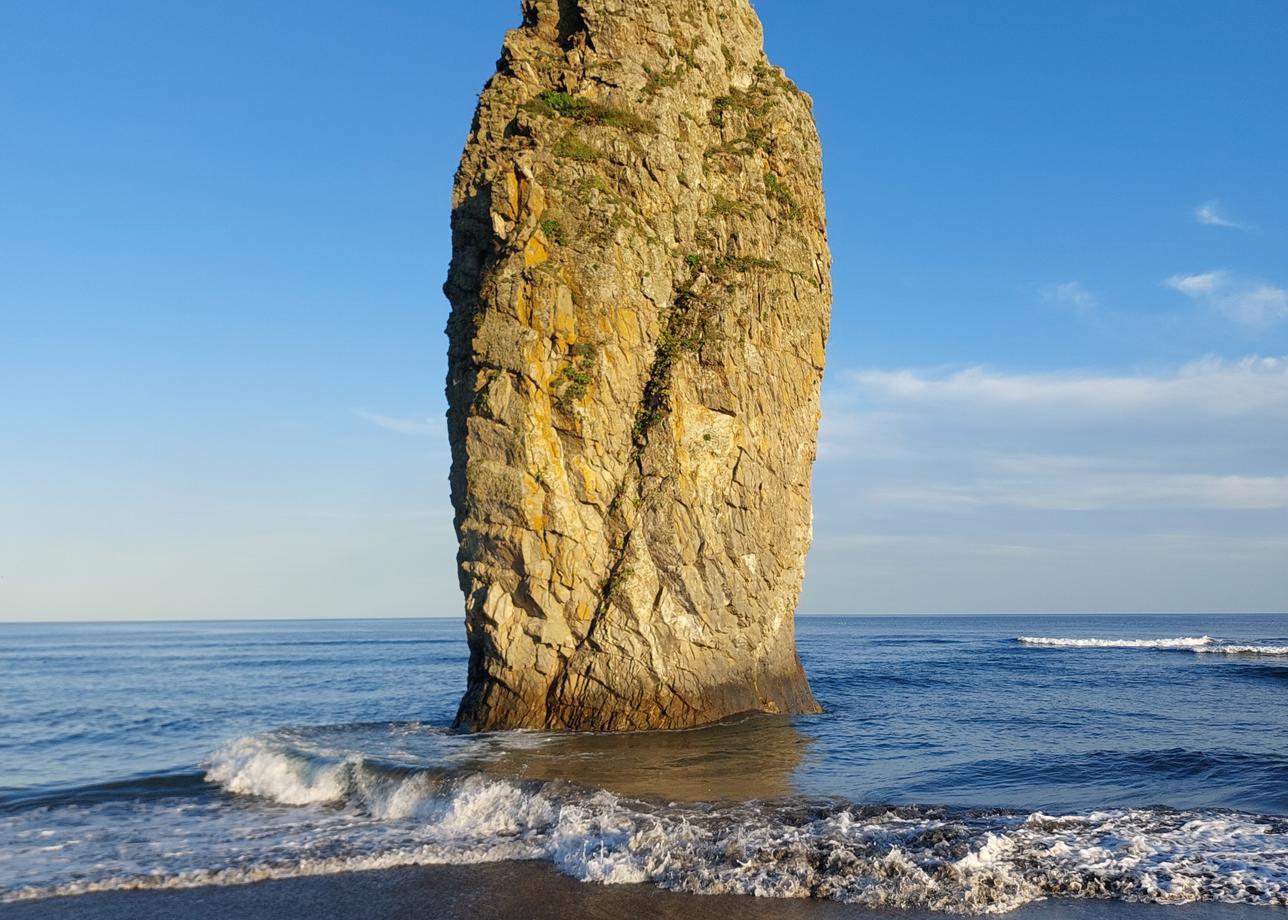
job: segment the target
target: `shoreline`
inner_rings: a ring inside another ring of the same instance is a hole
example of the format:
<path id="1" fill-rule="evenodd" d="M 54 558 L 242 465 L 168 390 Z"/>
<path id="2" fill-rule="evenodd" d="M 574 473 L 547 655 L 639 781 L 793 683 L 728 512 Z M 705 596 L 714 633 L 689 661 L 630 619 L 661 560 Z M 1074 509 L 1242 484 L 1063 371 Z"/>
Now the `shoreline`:
<path id="1" fill-rule="evenodd" d="M 582 882 L 560 874 L 546 862 L 526 861 L 366 870 L 223 886 L 101 892 L 0 904 L 0 918 L 7 920 L 164 920 L 181 916 L 185 920 L 288 920 L 325 917 L 329 920 L 398 920 L 413 916 L 426 920 L 463 920 L 485 916 L 511 916 L 534 920 L 616 920 L 620 918 L 668 920 L 857 920 L 940 920 L 963 915 L 933 912 L 867 908 L 828 901 L 673 893 L 648 884 L 603 884 Z M 1050 899 L 1037 901 L 1000 916 L 1022 920 L 1129 920 L 1269 920 L 1274 907 L 1204 902 L 1172 905 L 1095 900 Z"/>

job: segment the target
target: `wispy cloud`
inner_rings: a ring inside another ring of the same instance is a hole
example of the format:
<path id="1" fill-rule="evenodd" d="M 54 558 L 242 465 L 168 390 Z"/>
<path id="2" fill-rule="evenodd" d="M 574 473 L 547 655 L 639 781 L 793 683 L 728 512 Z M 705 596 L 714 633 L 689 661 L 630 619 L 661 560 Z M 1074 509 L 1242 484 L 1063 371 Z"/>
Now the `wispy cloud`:
<path id="1" fill-rule="evenodd" d="M 1097 296 L 1083 286 L 1078 280 L 1043 285 L 1039 290 L 1043 302 L 1068 308 L 1081 317 L 1089 318 L 1100 304 Z"/>
<path id="2" fill-rule="evenodd" d="M 1194 211 L 1195 220 L 1201 224 L 1241 230 L 1248 229 L 1242 223 L 1235 221 L 1222 214 L 1218 202 L 1214 201 L 1207 201 L 1196 207 Z"/>
<path id="3" fill-rule="evenodd" d="M 935 511 L 973 511 L 990 506 L 1041 511 L 1135 511 L 1152 509 L 1211 510 L 1269 510 L 1288 509 L 1288 477 L 1209 474 L 1170 474 L 1089 469 L 1073 472 L 1002 477 L 987 476 L 967 486 L 937 486 L 875 490 L 873 500 L 892 505 Z M 1000 458 L 999 466 L 1005 467 L 1007 458 Z"/>
<path id="4" fill-rule="evenodd" d="M 835 481 L 841 493 L 821 506 L 839 504 L 866 515 L 926 513 L 959 517 L 1041 512 L 1225 513 L 1288 509 L 1288 481 L 1280 460 L 1288 448 L 1288 357 L 1252 356 L 1233 361 L 1210 357 L 1164 371 L 1110 373 L 1090 371 L 1019 373 L 986 368 L 866 370 L 843 376 L 826 399 L 822 434 L 827 450 L 820 452 L 820 482 Z"/>
<path id="5" fill-rule="evenodd" d="M 445 514 L 444 508 L 432 509 L 384 510 L 355 510 L 351 511 L 320 509 L 305 510 L 294 513 L 299 516 L 330 520 L 377 521 L 424 520 L 443 519 Z M 445 513 L 450 515 L 450 510 Z"/>
<path id="6" fill-rule="evenodd" d="M 1215 291 L 1225 273 L 1213 271 L 1205 273 L 1189 275 L 1174 275 L 1168 278 L 1165 283 L 1169 286 L 1193 298 L 1209 296 Z"/>
<path id="7" fill-rule="evenodd" d="M 371 412 L 365 410 L 355 409 L 352 414 L 361 419 L 382 428 L 404 434 L 441 434 L 445 429 L 444 421 L 432 417 L 412 418 L 388 416 Z"/>
<path id="8" fill-rule="evenodd" d="M 1217 270 L 1193 275 L 1178 274 L 1167 278 L 1164 283 L 1195 301 L 1210 306 L 1237 323 L 1255 329 L 1264 329 L 1288 318 L 1288 289 L 1266 282 L 1242 277 L 1225 270 Z"/>
<path id="9" fill-rule="evenodd" d="M 420 507 L 396 509 L 382 508 L 346 508 L 297 507 L 257 503 L 241 503 L 234 506 L 240 515 L 260 515 L 273 518 L 296 518 L 345 521 L 410 521 L 450 519 L 451 511 L 445 498 L 439 507 Z"/>
<path id="10" fill-rule="evenodd" d="M 852 374 L 852 380 L 868 397 L 946 407 L 985 409 L 1028 410 L 1050 414 L 1106 417 L 1112 414 L 1138 413 L 1166 408 L 1202 416 L 1222 416 L 1271 411 L 1288 415 L 1288 357 L 1251 356 L 1232 362 L 1213 357 L 1203 358 L 1166 373 L 1109 374 L 1093 372 L 1004 373 L 980 366 L 946 371 L 907 369 L 894 371 L 868 370 Z"/>

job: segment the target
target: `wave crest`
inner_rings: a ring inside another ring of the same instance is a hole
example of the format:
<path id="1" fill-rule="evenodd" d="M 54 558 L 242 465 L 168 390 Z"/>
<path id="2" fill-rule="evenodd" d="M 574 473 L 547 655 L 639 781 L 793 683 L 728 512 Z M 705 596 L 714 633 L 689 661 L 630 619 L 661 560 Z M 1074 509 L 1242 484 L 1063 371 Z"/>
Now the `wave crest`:
<path id="1" fill-rule="evenodd" d="M 234 794 L 257 796 L 285 805 L 331 804 L 355 806 L 372 817 L 384 820 L 431 817 L 445 804 L 440 795 L 448 770 L 409 768 L 373 762 L 360 755 L 303 749 L 263 736 L 248 736 L 226 745 L 210 755 L 204 779 Z"/>
<path id="2" fill-rule="evenodd" d="M 338 763 L 303 754 L 274 748 L 258 737 L 250 736 L 232 742 L 212 754 L 205 776 L 206 781 L 218 784 L 233 793 L 263 797 L 288 805 L 334 802 L 342 799 L 349 784 L 349 770 L 358 762 L 347 760 Z"/>
<path id="3" fill-rule="evenodd" d="M 1041 637 L 1024 636 L 1016 637 L 1016 641 L 1022 645 L 1061 648 L 1182 649 L 1200 653 L 1218 654 L 1234 656 L 1288 657 L 1288 645 L 1250 644 L 1239 644 L 1220 640 L 1206 635 L 1197 637 L 1184 637 L 1149 639 Z"/>
<path id="4" fill-rule="evenodd" d="M 1197 649 L 1213 645 L 1217 640 L 1210 636 L 1197 637 L 1186 637 L 1147 639 L 1085 638 L 1035 637 L 1021 636 L 1016 639 L 1020 644 L 1035 646 L 1074 648 L 1128 648 L 1151 649 Z"/>
<path id="5" fill-rule="evenodd" d="M 1214 653 L 1228 655 L 1266 657 L 1283 657 L 1288 656 L 1288 646 L 1282 645 L 1242 645 L 1230 644 L 1203 648 L 1195 648 L 1196 652 Z"/>

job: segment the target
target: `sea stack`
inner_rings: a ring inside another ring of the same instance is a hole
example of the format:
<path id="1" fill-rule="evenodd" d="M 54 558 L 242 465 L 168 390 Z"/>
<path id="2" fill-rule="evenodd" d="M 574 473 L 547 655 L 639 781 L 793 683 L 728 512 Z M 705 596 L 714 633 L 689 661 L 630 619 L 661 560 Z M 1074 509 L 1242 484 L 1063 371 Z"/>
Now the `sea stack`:
<path id="1" fill-rule="evenodd" d="M 451 481 L 470 654 L 468 686 L 456 721 L 465 729 L 539 728 L 605 731 L 686 727 L 749 711 L 798 713 L 818 711 L 795 649 L 794 616 L 812 530 L 810 489 L 831 298 L 819 145 L 809 98 L 764 56 L 761 25 L 748 0 L 523 0 L 523 25 L 507 33 L 496 73 L 482 92 L 453 190 L 448 382 Z"/>

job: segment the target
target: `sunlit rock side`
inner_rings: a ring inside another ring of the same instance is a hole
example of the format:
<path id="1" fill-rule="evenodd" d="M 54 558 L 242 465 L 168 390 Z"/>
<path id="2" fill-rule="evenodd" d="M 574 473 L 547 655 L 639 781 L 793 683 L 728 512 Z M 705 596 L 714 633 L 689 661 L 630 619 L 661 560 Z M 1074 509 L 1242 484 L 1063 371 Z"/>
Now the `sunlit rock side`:
<path id="1" fill-rule="evenodd" d="M 518 727 L 618 730 L 690 726 L 744 711 L 809 712 L 818 710 L 795 651 L 794 616 L 811 530 L 810 486 L 831 298 L 819 145 L 809 98 L 763 56 L 761 25 L 747 0 L 523 0 L 523 25 L 507 34 L 496 74 L 482 92 L 453 192 L 453 256 L 445 290 L 451 302 L 448 384 L 451 485 L 470 650 L 469 681 L 457 721 L 470 730 Z"/>

